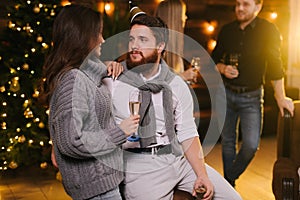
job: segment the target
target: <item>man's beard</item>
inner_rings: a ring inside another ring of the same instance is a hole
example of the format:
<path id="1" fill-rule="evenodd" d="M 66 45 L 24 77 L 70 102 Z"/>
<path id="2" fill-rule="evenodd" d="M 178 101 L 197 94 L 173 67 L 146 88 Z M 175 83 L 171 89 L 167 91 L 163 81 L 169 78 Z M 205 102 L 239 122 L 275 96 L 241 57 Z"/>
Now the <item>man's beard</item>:
<path id="1" fill-rule="evenodd" d="M 139 51 L 140 54 L 142 58 L 140 61 L 132 61 L 130 57 L 130 54 L 134 52 L 132 51 L 127 53 L 126 62 L 126 63 L 128 70 L 133 70 L 134 72 L 141 73 L 147 73 L 147 72 L 152 70 L 158 59 L 158 53 L 157 49 L 154 49 L 150 56 L 145 57 L 142 52 Z"/>

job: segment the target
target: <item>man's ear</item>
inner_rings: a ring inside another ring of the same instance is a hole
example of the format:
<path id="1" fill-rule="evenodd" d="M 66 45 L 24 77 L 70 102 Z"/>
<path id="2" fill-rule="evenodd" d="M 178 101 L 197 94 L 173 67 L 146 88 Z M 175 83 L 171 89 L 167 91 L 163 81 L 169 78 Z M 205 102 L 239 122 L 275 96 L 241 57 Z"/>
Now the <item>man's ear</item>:
<path id="1" fill-rule="evenodd" d="M 165 48 L 165 42 L 160 42 L 158 45 L 158 49 L 157 47 L 158 53 L 162 53 Z"/>
<path id="2" fill-rule="evenodd" d="M 256 4 L 256 8 L 255 15 L 257 16 L 261 10 L 262 8 L 262 4 Z"/>

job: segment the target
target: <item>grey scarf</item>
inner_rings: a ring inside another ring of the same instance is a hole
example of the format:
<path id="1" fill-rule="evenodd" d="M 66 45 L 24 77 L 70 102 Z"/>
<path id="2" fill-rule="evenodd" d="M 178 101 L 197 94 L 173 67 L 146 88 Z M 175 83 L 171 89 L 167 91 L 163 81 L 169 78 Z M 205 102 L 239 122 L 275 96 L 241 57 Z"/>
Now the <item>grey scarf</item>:
<path id="1" fill-rule="evenodd" d="M 141 78 L 140 74 L 136 73 L 137 70 L 134 69 L 125 71 L 122 76 L 120 76 L 119 80 L 135 87 L 139 89 L 142 94 L 142 101 L 139 113 L 141 118 L 140 117 L 140 121 L 138 133 L 141 138 L 140 143 L 141 147 L 146 147 L 152 144 L 156 144 L 156 120 L 155 113 L 152 101 L 152 93 L 157 93 L 161 91 L 163 92 L 163 103 L 166 133 L 172 145 L 172 143 L 177 139 L 174 139 L 175 133 L 174 119 L 173 106 L 172 91 L 168 84 L 172 81 L 176 74 L 172 73 L 166 63 L 162 59 L 161 66 L 161 70 L 159 75 L 152 80 L 146 82 Z M 177 149 L 174 153 L 174 149 L 172 147 L 173 153 L 178 154 Z"/>

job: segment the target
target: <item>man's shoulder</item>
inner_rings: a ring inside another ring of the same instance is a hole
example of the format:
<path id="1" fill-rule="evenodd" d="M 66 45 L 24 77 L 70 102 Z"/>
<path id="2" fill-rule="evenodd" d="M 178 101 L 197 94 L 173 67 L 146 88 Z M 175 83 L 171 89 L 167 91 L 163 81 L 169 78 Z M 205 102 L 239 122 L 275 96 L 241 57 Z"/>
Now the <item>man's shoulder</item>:
<path id="1" fill-rule="evenodd" d="M 238 27 L 238 23 L 235 19 L 234 21 L 232 21 L 228 23 L 223 25 L 222 29 L 224 30 L 231 29 L 237 27 Z"/>

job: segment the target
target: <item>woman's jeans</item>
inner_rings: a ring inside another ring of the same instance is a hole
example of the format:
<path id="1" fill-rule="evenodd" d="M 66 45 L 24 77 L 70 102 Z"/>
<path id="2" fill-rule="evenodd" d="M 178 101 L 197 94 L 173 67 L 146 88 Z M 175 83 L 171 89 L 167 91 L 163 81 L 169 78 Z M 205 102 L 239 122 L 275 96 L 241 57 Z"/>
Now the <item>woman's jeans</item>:
<path id="1" fill-rule="evenodd" d="M 122 198 L 118 187 L 114 189 L 102 194 L 96 196 L 89 199 L 87 200 L 122 200 Z"/>
<path id="2" fill-rule="evenodd" d="M 224 177 L 229 181 L 233 181 L 239 177 L 243 173 L 254 156 L 259 144 L 262 126 L 263 106 L 263 87 L 258 89 L 250 92 L 241 93 L 239 94 L 229 90 L 230 89 L 226 89 L 227 109 L 225 121 L 224 126 L 221 133 L 222 139 L 222 153 L 223 163 Z M 237 149 L 238 134 L 239 130 L 242 137 L 241 147 Z"/>

